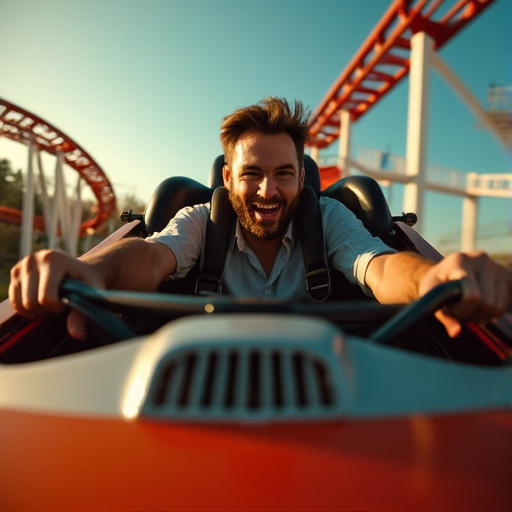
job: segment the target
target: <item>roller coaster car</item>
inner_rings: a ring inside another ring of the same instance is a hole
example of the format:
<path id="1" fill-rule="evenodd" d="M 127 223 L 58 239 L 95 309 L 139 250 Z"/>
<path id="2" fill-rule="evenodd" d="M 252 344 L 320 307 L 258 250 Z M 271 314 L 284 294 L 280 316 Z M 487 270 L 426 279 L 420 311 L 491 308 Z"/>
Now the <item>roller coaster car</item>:
<path id="1" fill-rule="evenodd" d="M 0 510 L 512 510 L 512 495 L 509 482 L 512 469 L 512 370 L 511 366 L 512 322 L 509 315 L 487 325 L 466 324 L 459 339 L 449 339 L 431 313 L 459 295 L 459 283 L 447 283 L 408 307 L 378 305 L 370 300 L 294 303 L 155 293 L 151 294 L 97 290 L 78 282 L 65 281 L 61 293 L 66 303 L 86 313 L 95 322 L 88 339 L 80 342 L 67 337 L 63 315 L 29 320 L 8 313 L 8 303 L 3 303 L 0 340 Z M 435 259 L 441 257 L 402 220 L 392 218 L 378 185 L 368 177 L 348 177 L 323 192 L 344 201 L 372 232 L 399 250 L 413 250 Z M 146 212 L 126 225 L 104 243 L 159 230 L 181 206 L 208 201 L 218 183 L 218 161 L 210 189 L 186 178 L 169 178 L 158 188 Z M 141 334 L 133 331 L 141 319 L 158 317 L 161 328 Z M 318 173 L 308 176 L 307 184 L 319 195 Z"/>

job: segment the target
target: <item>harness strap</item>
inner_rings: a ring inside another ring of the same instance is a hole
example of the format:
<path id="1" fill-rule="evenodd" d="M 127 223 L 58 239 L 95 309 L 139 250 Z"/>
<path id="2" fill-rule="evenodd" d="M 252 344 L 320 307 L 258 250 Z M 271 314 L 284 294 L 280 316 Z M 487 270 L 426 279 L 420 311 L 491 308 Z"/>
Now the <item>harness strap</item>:
<path id="1" fill-rule="evenodd" d="M 228 190 L 220 185 L 213 193 L 211 200 L 211 207 L 210 216 L 207 222 L 203 265 L 196 282 L 195 294 L 206 295 L 216 295 L 221 293 L 222 289 L 221 281 L 226 257 L 228 251 L 232 228 L 236 215 L 231 205 Z"/>
<path id="2" fill-rule="evenodd" d="M 318 199 L 313 189 L 308 186 L 304 186 L 300 197 L 295 219 L 298 229 L 306 272 L 307 292 L 311 300 L 319 302 L 325 301 L 329 296 L 331 291 L 331 279 L 324 252 L 324 240 L 321 216 Z M 232 207 L 227 189 L 219 186 L 212 195 L 210 217 L 207 223 L 203 266 L 197 279 L 195 293 L 202 295 L 216 295 L 221 293 L 222 289 L 221 281 L 226 257 L 231 237 L 232 227 L 236 219 L 236 215 Z"/>
<path id="3" fill-rule="evenodd" d="M 312 188 L 308 186 L 304 186 L 301 195 L 295 218 L 298 229 L 306 272 L 307 288 L 307 292 L 310 299 L 316 302 L 323 302 L 329 297 L 331 290 L 331 278 L 325 255 L 325 248 L 321 215 L 318 197 Z"/>

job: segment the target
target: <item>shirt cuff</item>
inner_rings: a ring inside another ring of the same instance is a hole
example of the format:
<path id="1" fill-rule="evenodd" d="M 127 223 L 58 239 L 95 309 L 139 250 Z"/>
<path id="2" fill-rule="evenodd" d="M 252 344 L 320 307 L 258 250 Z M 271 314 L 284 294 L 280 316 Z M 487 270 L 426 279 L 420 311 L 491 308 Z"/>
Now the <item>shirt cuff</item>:
<path id="1" fill-rule="evenodd" d="M 393 254 L 397 252 L 396 250 L 390 248 L 389 250 L 383 250 L 379 251 L 377 250 L 369 251 L 359 255 L 356 259 L 353 270 L 355 278 L 359 284 L 364 293 L 370 297 L 374 297 L 374 296 L 371 290 L 366 284 L 365 279 L 368 266 L 374 257 L 386 254 Z"/>

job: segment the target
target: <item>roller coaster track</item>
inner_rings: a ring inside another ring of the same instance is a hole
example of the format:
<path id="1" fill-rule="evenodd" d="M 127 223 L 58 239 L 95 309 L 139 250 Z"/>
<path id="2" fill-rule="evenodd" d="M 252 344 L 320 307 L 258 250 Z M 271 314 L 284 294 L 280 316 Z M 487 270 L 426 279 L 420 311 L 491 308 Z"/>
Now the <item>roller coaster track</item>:
<path id="1" fill-rule="evenodd" d="M 116 201 L 114 191 L 111 184 L 103 171 L 90 155 L 75 142 L 62 132 L 44 120 L 5 100 L 0 97 L 0 136 L 28 145 L 34 143 L 40 151 L 45 151 L 53 155 L 62 154 L 65 163 L 79 173 L 80 177 L 89 185 L 98 203 L 98 208 L 95 217 L 82 223 L 80 227 L 80 237 L 95 230 L 102 226 L 116 209 Z M 0 207 L 0 220 L 19 224 L 21 220 L 21 212 L 5 207 Z M 44 219 L 37 216 L 34 220 L 34 226 L 39 229 L 44 228 Z"/>
<path id="2" fill-rule="evenodd" d="M 309 146 L 323 149 L 338 139 L 340 131 L 340 110 L 349 110 L 351 122 L 357 120 L 391 90 L 408 74 L 410 63 L 411 37 L 418 32 L 426 32 L 434 41 L 437 51 L 459 31 L 491 4 L 495 0 L 449 0 L 450 6 L 442 15 L 437 16 L 438 10 L 446 0 L 394 0 L 379 22 L 345 69 L 340 75 L 312 115 L 310 122 L 310 137 Z"/>
<path id="3" fill-rule="evenodd" d="M 22 211 L 9 207 L 0 205 L 0 221 L 8 224 L 21 225 L 22 223 Z M 41 231 L 45 231 L 45 221 L 44 217 L 40 216 L 34 216 L 34 220 L 33 225 L 36 230 Z"/>

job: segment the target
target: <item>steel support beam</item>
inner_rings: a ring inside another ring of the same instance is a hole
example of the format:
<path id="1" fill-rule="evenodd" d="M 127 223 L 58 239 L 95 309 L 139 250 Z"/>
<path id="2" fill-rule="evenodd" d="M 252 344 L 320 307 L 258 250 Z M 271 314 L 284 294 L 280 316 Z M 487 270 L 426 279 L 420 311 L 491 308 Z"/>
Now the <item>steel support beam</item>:
<path id="1" fill-rule="evenodd" d="M 421 234 L 423 225 L 424 199 L 426 176 L 426 157 L 428 126 L 429 92 L 430 67 L 434 44 L 433 39 L 424 32 L 420 32 L 411 37 L 411 53 L 409 93 L 406 159 L 406 174 L 409 178 L 409 182 L 405 185 L 403 205 L 403 211 L 417 213 L 418 221 L 414 228 Z"/>

